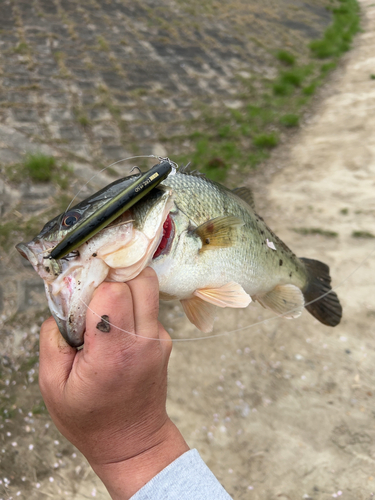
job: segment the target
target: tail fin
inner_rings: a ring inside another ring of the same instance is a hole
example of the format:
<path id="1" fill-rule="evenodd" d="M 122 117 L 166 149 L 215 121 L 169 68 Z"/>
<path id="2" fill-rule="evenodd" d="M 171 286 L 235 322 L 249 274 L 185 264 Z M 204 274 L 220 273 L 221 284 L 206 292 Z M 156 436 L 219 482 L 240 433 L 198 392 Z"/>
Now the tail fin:
<path id="1" fill-rule="evenodd" d="M 322 323 L 328 326 L 335 326 L 339 324 L 342 316 L 342 308 L 337 295 L 331 288 L 330 284 L 331 280 L 329 273 L 329 267 L 325 264 L 316 260 L 301 258 L 308 272 L 309 277 L 309 281 L 304 290 L 302 290 L 307 305 L 305 307 L 312 315 Z"/>

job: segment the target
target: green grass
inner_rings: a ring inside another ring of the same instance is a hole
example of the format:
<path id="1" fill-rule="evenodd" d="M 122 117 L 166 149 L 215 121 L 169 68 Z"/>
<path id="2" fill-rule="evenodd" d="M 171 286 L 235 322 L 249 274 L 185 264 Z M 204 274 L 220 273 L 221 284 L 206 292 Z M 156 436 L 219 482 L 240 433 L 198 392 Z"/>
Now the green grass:
<path id="1" fill-rule="evenodd" d="M 186 137 L 165 138 L 169 143 L 175 140 L 179 145 L 188 138 L 194 153 L 179 156 L 175 159 L 180 163 L 191 161 L 192 167 L 200 170 L 215 180 L 223 180 L 230 169 L 235 167 L 237 173 L 244 176 L 250 169 L 255 168 L 270 155 L 270 151 L 278 145 L 280 138 L 287 128 L 298 128 L 303 113 L 310 100 L 329 72 L 336 67 L 339 56 L 349 48 L 353 36 L 359 29 L 359 8 L 356 0 L 335 0 L 335 6 L 332 10 L 332 22 L 320 39 L 310 43 L 310 59 L 299 65 L 294 55 L 284 49 L 275 53 L 275 64 L 278 69 L 278 75 L 272 80 L 257 76 L 247 79 L 242 79 L 243 89 L 237 97 L 243 103 L 239 109 L 230 109 L 222 108 L 217 112 L 197 101 L 201 117 L 191 123 L 194 132 Z"/>
<path id="2" fill-rule="evenodd" d="M 308 85 L 302 89 L 303 94 L 307 96 L 310 96 L 314 94 L 318 85 L 318 82 L 314 81 L 315 82 L 312 82 Z"/>
<path id="3" fill-rule="evenodd" d="M 9 181 L 18 183 L 26 179 L 30 179 L 31 181 L 44 183 L 52 181 L 63 189 L 67 189 L 69 182 L 69 178 L 72 171 L 71 167 L 65 163 L 59 165 L 54 157 L 40 153 L 26 155 L 24 162 L 19 164 L 11 165 L 5 167 L 5 172 Z"/>
<path id="4" fill-rule="evenodd" d="M 17 44 L 17 45 L 14 49 L 14 51 L 15 53 L 24 55 L 29 53 L 30 51 L 30 49 L 27 43 L 25 42 L 21 42 Z"/>
<path id="5" fill-rule="evenodd" d="M 105 38 L 102 36 L 98 36 L 97 39 L 98 45 L 100 49 L 100 50 L 108 52 L 110 49 L 109 45 Z"/>
<path id="6" fill-rule="evenodd" d="M 297 127 L 299 124 L 299 116 L 295 114 L 286 114 L 280 117 L 280 123 L 286 127 Z"/>
<path id="7" fill-rule="evenodd" d="M 56 166 L 56 162 L 54 158 L 50 156 L 46 155 L 42 153 L 38 153 L 27 156 L 25 161 L 24 166 L 25 171 L 32 180 L 42 182 L 47 182 L 51 180 Z"/>
<path id="8" fill-rule="evenodd" d="M 375 74 L 371 74 L 370 77 L 370 79 L 375 80 Z"/>
<path id="9" fill-rule="evenodd" d="M 325 59 L 331 57 L 337 57 L 349 49 L 353 37 L 359 30 L 359 7 L 356 0 L 339 0 L 341 5 L 331 9 L 333 14 L 333 22 L 327 29 L 322 39 L 311 42 L 309 46 L 314 56 L 320 59 Z"/>
<path id="10" fill-rule="evenodd" d="M 320 228 L 293 228 L 293 231 L 297 233 L 305 236 L 306 235 L 319 235 L 327 237 L 332 237 L 330 238 L 338 237 L 338 233 L 333 231 L 328 230 L 324 230 Z"/>
<path id="11" fill-rule="evenodd" d="M 276 147 L 278 144 L 279 140 L 278 136 L 274 133 L 270 133 L 272 134 L 261 134 L 254 137 L 253 140 L 254 145 L 259 148 L 267 148 L 267 149 Z"/>
<path id="12" fill-rule="evenodd" d="M 292 94 L 293 92 L 293 87 L 289 84 L 285 82 L 279 81 L 274 84 L 273 85 L 273 91 L 276 96 L 288 96 Z"/>
<path id="13" fill-rule="evenodd" d="M 292 66 L 295 64 L 296 59 L 294 55 L 289 52 L 285 50 L 281 50 L 277 52 L 276 57 L 279 61 L 287 65 Z"/>
<path id="14" fill-rule="evenodd" d="M 84 127 L 87 127 L 90 123 L 90 121 L 86 115 L 82 114 L 77 117 L 77 120 L 80 125 Z"/>
<path id="15" fill-rule="evenodd" d="M 353 231 L 352 233 L 352 237 L 357 238 L 361 238 L 370 239 L 375 238 L 375 235 L 367 231 Z"/>

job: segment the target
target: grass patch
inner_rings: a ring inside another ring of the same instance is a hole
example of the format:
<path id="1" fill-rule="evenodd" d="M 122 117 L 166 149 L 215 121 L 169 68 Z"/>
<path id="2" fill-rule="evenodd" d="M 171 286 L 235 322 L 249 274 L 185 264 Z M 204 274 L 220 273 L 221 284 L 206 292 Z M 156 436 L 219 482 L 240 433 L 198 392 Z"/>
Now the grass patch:
<path id="1" fill-rule="evenodd" d="M 352 237 L 355 238 L 361 238 L 370 239 L 375 238 L 375 235 L 367 231 L 353 231 L 352 233 Z"/>
<path id="2" fill-rule="evenodd" d="M 278 137 L 275 133 L 270 133 L 272 134 L 261 134 L 253 138 L 253 142 L 256 147 L 261 148 L 266 148 L 268 149 L 273 148 L 277 146 L 279 142 L 279 138 Z"/>
<path id="3" fill-rule="evenodd" d="M 293 231 L 297 233 L 305 236 L 306 235 L 321 235 L 321 236 L 333 238 L 338 237 L 338 233 L 333 231 L 328 230 L 324 230 L 320 228 L 293 228 Z"/>
<path id="4" fill-rule="evenodd" d="M 287 65 L 292 66 L 295 64 L 296 59 L 294 55 L 289 52 L 285 50 L 281 50 L 277 52 L 276 57 L 279 61 Z"/>
<path id="5" fill-rule="evenodd" d="M 109 45 L 105 38 L 102 36 L 98 36 L 97 39 L 98 45 L 100 49 L 100 50 L 108 52 L 110 49 Z"/>
<path id="6" fill-rule="evenodd" d="M 370 79 L 375 80 L 375 74 L 371 74 L 370 77 Z"/>
<path id="7" fill-rule="evenodd" d="M 303 80 L 303 76 L 300 72 L 296 71 L 289 71 L 281 74 L 281 78 L 280 79 L 283 84 L 292 86 L 299 87 L 302 85 Z"/>
<path id="8" fill-rule="evenodd" d="M 46 155 L 42 153 L 38 153 L 31 155 L 27 156 L 24 166 L 25 171 L 32 180 L 42 182 L 46 182 L 51 181 L 54 170 L 56 166 L 56 162 L 54 158 Z"/>
<path id="9" fill-rule="evenodd" d="M 273 84 L 273 91 L 276 96 L 287 96 L 292 94 L 293 92 L 293 88 L 290 84 L 283 82 L 280 81 Z"/>
<path id="10" fill-rule="evenodd" d="M 74 108 L 73 110 L 75 117 L 77 121 L 82 127 L 86 127 L 90 125 L 90 121 L 86 114 L 85 113 L 81 108 Z"/>
<path id="11" fill-rule="evenodd" d="M 82 114 L 80 114 L 77 118 L 78 123 L 82 126 L 85 127 L 87 127 L 90 123 L 90 121 L 86 115 Z"/>
<path id="12" fill-rule="evenodd" d="M 287 127 L 297 127 L 299 124 L 299 116 L 295 114 L 286 114 L 280 117 L 280 123 L 283 125 Z"/>
<path id="13" fill-rule="evenodd" d="M 318 82 L 314 81 L 316 82 L 312 82 L 308 85 L 302 89 L 303 94 L 307 96 L 310 96 L 314 94 L 318 85 Z"/>
<path id="14" fill-rule="evenodd" d="M 359 7 L 356 0 L 339 0 L 341 4 L 337 7 L 331 8 L 333 15 L 333 23 L 327 29 L 322 40 L 315 40 L 309 44 L 310 49 L 315 57 L 322 59 L 333 57 L 337 57 L 349 49 L 353 37 L 359 30 Z"/>
<path id="15" fill-rule="evenodd" d="M 10 181 L 18 183 L 30 178 L 31 181 L 44 183 L 49 182 L 53 182 L 58 185 L 63 189 L 67 189 L 69 182 L 69 177 L 72 172 L 71 167 L 65 163 L 59 165 L 54 157 L 40 153 L 34 153 L 26 156 L 24 163 L 6 166 L 5 169 L 5 173 Z"/>
<path id="16" fill-rule="evenodd" d="M 286 128 L 299 126 L 302 114 L 311 97 L 322 83 L 326 75 L 336 67 L 338 58 L 350 45 L 353 35 L 359 30 L 359 8 L 356 0 L 333 0 L 332 21 L 320 40 L 315 40 L 309 44 L 310 50 L 310 61 L 299 65 L 294 55 L 286 50 L 281 50 L 275 53 L 279 74 L 272 80 L 256 76 L 241 80 L 243 88 L 240 94 L 236 96 L 243 105 L 237 109 L 229 109 L 223 108 L 217 112 L 197 101 L 197 107 L 201 117 L 191 122 L 191 128 L 195 132 L 187 136 L 164 137 L 171 147 L 173 143 L 180 145 L 188 138 L 194 153 L 179 156 L 175 159 L 180 163 L 191 161 L 193 168 L 197 168 L 215 180 L 224 180 L 229 169 L 235 167 L 241 176 L 251 168 L 255 168 L 269 156 L 271 150 L 278 145 L 280 135 L 284 133 Z M 308 233 L 334 237 L 332 232 L 323 232 Z M 141 91 L 131 91 L 137 98 Z"/>
<path id="17" fill-rule="evenodd" d="M 27 43 L 25 42 L 21 42 L 17 44 L 18 45 L 14 48 L 14 52 L 18 54 L 25 55 L 29 53 L 30 51 L 30 49 Z"/>

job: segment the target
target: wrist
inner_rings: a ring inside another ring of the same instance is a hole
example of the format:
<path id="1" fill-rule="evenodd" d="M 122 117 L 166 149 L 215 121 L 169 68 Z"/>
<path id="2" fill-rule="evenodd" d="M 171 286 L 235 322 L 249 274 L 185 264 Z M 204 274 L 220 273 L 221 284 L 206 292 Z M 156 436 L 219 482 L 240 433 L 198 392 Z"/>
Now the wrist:
<path id="1" fill-rule="evenodd" d="M 153 438 L 152 442 L 145 446 L 141 452 L 133 456 L 117 462 L 111 462 L 99 464 L 91 463 L 93 469 L 105 485 L 113 500 L 126 500 L 130 498 L 138 491 L 149 481 L 166 467 L 189 449 L 189 448 L 180 432 L 170 419 L 168 418 Z"/>

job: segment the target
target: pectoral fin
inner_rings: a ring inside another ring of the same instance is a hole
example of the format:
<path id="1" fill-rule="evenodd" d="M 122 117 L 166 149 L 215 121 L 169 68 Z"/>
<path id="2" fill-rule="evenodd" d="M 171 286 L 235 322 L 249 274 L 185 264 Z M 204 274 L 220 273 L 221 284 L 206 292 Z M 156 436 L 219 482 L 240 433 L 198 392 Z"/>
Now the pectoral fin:
<path id="1" fill-rule="evenodd" d="M 264 294 L 259 294 L 253 297 L 255 299 L 259 302 L 266 308 L 270 309 L 275 312 L 275 313 L 288 319 L 296 318 L 300 316 L 304 307 L 304 298 L 300 289 L 292 284 L 287 284 L 285 285 L 278 285 L 272 290 Z"/>
<path id="2" fill-rule="evenodd" d="M 196 296 L 207 302 L 219 307 L 245 308 L 251 303 L 251 298 L 240 285 L 234 282 L 230 282 L 218 288 L 208 288 L 196 290 L 193 294 Z"/>
<path id="3" fill-rule="evenodd" d="M 221 248 L 229 247 L 235 244 L 237 237 L 237 229 L 245 223 L 242 220 L 233 216 L 221 216 L 214 219 L 209 220 L 195 229 L 195 233 L 199 236 L 202 242 L 201 252 L 212 248 L 222 247 Z"/>
<path id="4" fill-rule="evenodd" d="M 215 317 L 215 307 L 207 302 L 198 297 L 194 297 L 189 299 L 184 299 L 180 301 L 183 307 L 184 311 L 188 318 L 190 322 L 194 324 L 198 329 L 205 333 L 208 333 L 212 331 Z"/>

